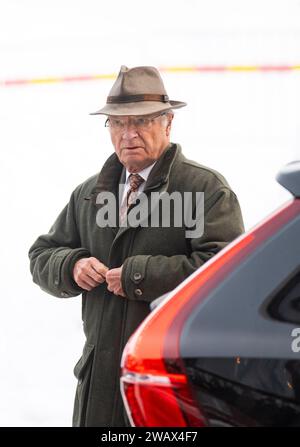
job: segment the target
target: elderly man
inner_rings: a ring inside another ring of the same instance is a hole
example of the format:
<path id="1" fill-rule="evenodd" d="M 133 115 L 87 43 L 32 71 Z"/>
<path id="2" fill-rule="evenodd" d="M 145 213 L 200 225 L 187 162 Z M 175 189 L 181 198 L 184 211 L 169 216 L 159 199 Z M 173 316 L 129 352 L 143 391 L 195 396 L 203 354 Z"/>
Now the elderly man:
<path id="1" fill-rule="evenodd" d="M 129 426 L 120 393 L 119 370 L 122 352 L 127 340 L 150 311 L 149 305 L 153 300 L 171 290 L 235 238 L 244 231 L 240 207 L 236 196 L 222 175 L 215 171 L 185 158 L 178 143 L 169 143 L 174 109 L 186 106 L 183 102 L 169 100 L 159 72 L 153 67 L 137 67 L 129 69 L 123 65 L 111 89 L 105 107 L 94 113 L 107 115 L 106 122 L 115 151 L 106 161 L 100 172 L 79 185 L 73 192 L 69 202 L 59 215 L 48 233 L 40 236 L 29 250 L 30 264 L 33 281 L 45 291 L 57 297 L 72 297 L 82 294 L 82 316 L 86 340 L 81 357 L 75 366 L 74 373 L 78 381 L 74 405 L 73 426 Z M 128 218 L 140 202 L 138 197 L 149 197 L 153 192 L 171 194 L 175 192 L 183 196 L 185 192 L 204 193 L 204 227 L 202 233 L 188 238 L 185 224 L 167 226 L 133 225 Z M 103 208 L 104 204 L 100 196 L 108 192 L 117 199 L 116 221 L 108 225 L 102 225 L 98 214 Z"/>

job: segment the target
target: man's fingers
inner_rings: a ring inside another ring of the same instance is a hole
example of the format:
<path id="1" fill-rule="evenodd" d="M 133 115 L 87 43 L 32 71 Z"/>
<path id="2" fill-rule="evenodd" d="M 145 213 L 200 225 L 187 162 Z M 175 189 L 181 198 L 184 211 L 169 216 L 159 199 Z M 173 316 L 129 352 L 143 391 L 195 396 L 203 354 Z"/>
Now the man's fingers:
<path id="1" fill-rule="evenodd" d="M 113 294 L 125 297 L 125 295 L 121 285 L 119 279 L 116 277 L 109 278 L 107 274 L 107 287 L 109 291 L 115 293 Z"/>
<path id="2" fill-rule="evenodd" d="M 107 289 L 111 292 L 115 291 L 114 290 L 114 287 L 113 286 L 108 284 L 107 287 Z"/>
<path id="3" fill-rule="evenodd" d="M 120 296 L 125 297 L 125 295 L 122 289 L 123 288 L 117 288 L 119 289 L 115 290 L 114 294 L 115 292 L 115 294 Z"/>
<path id="4" fill-rule="evenodd" d="M 77 283 L 79 286 L 85 290 L 88 290 L 89 291 L 93 289 L 94 288 L 82 280 L 78 280 Z"/>
<path id="5" fill-rule="evenodd" d="M 109 270 L 108 268 L 95 257 L 80 259 L 76 264 L 74 268 L 74 279 L 78 285 L 86 290 L 90 290 L 107 280 L 108 290 L 116 294 L 122 295 L 122 288 L 120 287 L 120 283 L 121 267 Z"/>
<path id="6" fill-rule="evenodd" d="M 117 275 L 113 270 L 109 270 L 109 272 L 107 272 L 106 276 L 106 280 L 109 281 L 115 280 L 114 279 Z"/>
<path id="7" fill-rule="evenodd" d="M 99 274 L 103 277 L 105 278 L 106 274 L 107 271 L 109 270 L 107 266 L 106 266 L 97 259 L 98 258 L 91 257 L 90 260 L 90 264 L 94 271 Z"/>
<path id="8" fill-rule="evenodd" d="M 82 266 L 82 270 L 81 274 L 85 275 L 89 277 L 98 283 L 102 283 L 105 279 L 106 267 L 100 262 L 95 258 L 89 258 L 87 262 Z"/>
<path id="9" fill-rule="evenodd" d="M 96 281 L 87 274 L 83 274 L 80 279 L 90 286 L 93 287 L 95 287 L 99 285 L 99 283 L 100 282 Z"/>
<path id="10" fill-rule="evenodd" d="M 107 282 L 107 287 L 109 291 L 114 292 L 119 289 L 119 284 L 115 281 L 111 281 Z"/>
<path id="11" fill-rule="evenodd" d="M 75 281 L 78 285 L 86 290 L 90 290 L 95 287 L 104 282 L 106 273 L 108 270 L 108 268 L 96 258 L 92 257 L 88 258 L 83 258 L 77 261 L 74 267 L 73 272 L 73 276 Z"/>
<path id="12" fill-rule="evenodd" d="M 105 281 L 105 277 L 94 270 L 91 266 L 87 273 L 88 276 L 99 284 Z"/>
<path id="13" fill-rule="evenodd" d="M 106 277 L 107 286 L 108 290 L 112 292 L 116 295 L 122 296 L 125 297 L 124 291 L 123 291 L 121 282 L 122 266 L 117 268 L 112 269 L 107 272 Z"/>
<path id="14" fill-rule="evenodd" d="M 114 280 L 116 278 L 120 279 L 120 272 L 119 268 L 115 268 L 110 270 L 109 270 L 106 275 L 106 280 Z"/>

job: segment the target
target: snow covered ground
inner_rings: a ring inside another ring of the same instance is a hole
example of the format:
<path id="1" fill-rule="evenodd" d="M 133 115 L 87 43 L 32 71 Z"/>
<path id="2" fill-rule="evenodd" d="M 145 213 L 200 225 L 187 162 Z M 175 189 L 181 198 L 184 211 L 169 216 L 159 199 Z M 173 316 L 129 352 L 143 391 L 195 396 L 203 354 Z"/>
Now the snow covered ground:
<path id="1" fill-rule="evenodd" d="M 1 224 L 2 241 L 0 262 L 2 287 L 2 301 L 0 347 L 0 426 L 70 426 L 76 382 L 72 370 L 81 353 L 83 342 L 80 297 L 64 300 L 48 296 L 32 283 L 27 254 L 30 246 L 39 234 L 47 232 L 77 184 L 98 171 L 112 150 L 103 118 L 88 115 L 102 106 L 112 84 L 112 80 L 3 87 L 1 80 L 118 72 L 121 65 L 189 66 L 212 65 L 300 65 L 300 0 L 201 0 L 127 1 L 101 2 L 94 0 L 54 0 L 50 2 L 35 0 L 11 0 L 0 3 L 0 166 L 2 213 Z M 176 112 L 172 141 L 180 143 L 187 156 L 220 171 L 226 178 L 239 197 L 247 229 L 291 197 L 275 182 L 275 174 L 284 163 L 300 158 L 300 70 L 286 72 L 162 73 L 170 99 L 186 101 L 189 106 Z"/>

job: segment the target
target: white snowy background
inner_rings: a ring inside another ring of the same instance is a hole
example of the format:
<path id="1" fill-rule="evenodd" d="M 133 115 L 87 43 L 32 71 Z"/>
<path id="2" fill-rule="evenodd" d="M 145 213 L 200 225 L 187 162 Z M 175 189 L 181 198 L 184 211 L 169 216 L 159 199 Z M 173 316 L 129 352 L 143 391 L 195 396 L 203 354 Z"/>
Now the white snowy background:
<path id="1" fill-rule="evenodd" d="M 46 294 L 33 284 L 29 270 L 28 249 L 37 237 L 48 230 L 78 184 L 101 169 L 103 163 L 113 150 L 102 117 L 88 115 L 103 106 L 113 80 L 4 87 L 1 80 L 87 74 L 117 73 L 122 63 L 128 66 L 147 65 L 161 66 L 242 65 L 300 65 L 300 0 L 154 0 L 150 1 L 136 0 L 103 2 L 98 0 L 2 0 L 0 4 L 0 118 L 1 248 L 0 421 L 0 426 L 70 426 L 76 382 L 72 369 L 80 356 L 84 340 L 82 331 L 80 298 L 59 299 Z M 287 72 L 162 73 L 170 99 L 186 101 L 189 105 L 175 114 L 172 141 L 180 143 L 186 156 L 220 171 L 226 178 L 239 197 L 247 230 L 291 197 L 275 182 L 275 175 L 285 163 L 300 158 L 300 70 Z"/>

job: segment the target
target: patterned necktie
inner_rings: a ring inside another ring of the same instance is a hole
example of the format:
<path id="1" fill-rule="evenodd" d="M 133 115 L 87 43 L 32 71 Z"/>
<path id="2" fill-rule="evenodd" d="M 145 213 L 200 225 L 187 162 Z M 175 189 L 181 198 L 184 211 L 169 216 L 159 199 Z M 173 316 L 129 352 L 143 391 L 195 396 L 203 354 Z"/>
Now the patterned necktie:
<path id="1" fill-rule="evenodd" d="M 127 214 L 128 208 L 136 201 L 138 194 L 138 189 L 140 185 L 144 182 L 144 179 L 138 174 L 130 174 L 129 179 L 130 188 L 129 189 L 126 196 L 121 205 L 120 210 L 120 221 L 122 222 L 124 221 Z"/>

